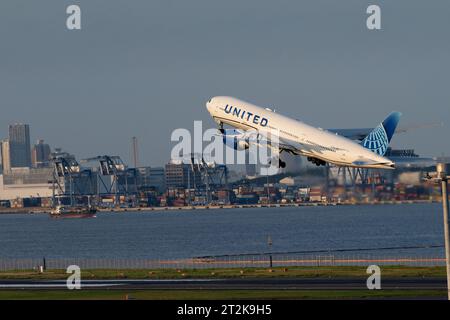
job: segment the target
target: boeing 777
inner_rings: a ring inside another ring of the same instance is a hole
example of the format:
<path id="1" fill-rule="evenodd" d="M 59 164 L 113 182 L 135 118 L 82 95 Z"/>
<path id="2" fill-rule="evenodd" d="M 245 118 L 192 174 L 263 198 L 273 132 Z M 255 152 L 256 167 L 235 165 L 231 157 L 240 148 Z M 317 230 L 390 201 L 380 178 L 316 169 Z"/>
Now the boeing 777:
<path id="1" fill-rule="evenodd" d="M 218 96 L 210 99 L 206 104 L 207 110 L 218 125 L 225 143 L 236 149 L 244 149 L 249 148 L 249 132 L 256 132 L 268 138 L 276 132 L 279 152 L 286 152 L 296 155 L 306 156 L 308 160 L 319 166 L 328 163 L 336 165 L 361 168 L 394 169 L 396 164 L 384 156 L 399 121 L 401 113 L 393 112 L 360 142 L 352 140 L 339 134 L 339 129 L 332 132 L 306 124 L 298 120 L 279 114 L 268 108 L 262 108 L 252 104 L 232 97 Z M 286 165 L 280 158 L 279 167 L 284 168 Z M 231 126 L 236 129 L 224 129 L 224 124 Z"/>

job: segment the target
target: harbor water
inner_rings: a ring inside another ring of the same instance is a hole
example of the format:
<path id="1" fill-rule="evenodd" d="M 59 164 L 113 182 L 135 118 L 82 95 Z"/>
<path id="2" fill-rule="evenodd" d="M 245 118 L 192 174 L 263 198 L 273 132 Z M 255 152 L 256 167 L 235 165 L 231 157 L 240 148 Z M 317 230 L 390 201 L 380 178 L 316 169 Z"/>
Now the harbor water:
<path id="1" fill-rule="evenodd" d="M 0 214 L 0 258 L 66 258 L 175 259 L 210 256 L 269 252 L 303 252 L 347 250 L 354 252 L 369 249 L 372 254 L 443 256 L 443 235 L 441 204 L 403 204 L 399 205 L 372 205 L 225 209 L 203 210 L 182 210 L 112 213 L 98 213 L 95 218 L 75 219 L 54 219 L 45 214 Z M 267 245 L 269 236 L 273 245 Z"/>

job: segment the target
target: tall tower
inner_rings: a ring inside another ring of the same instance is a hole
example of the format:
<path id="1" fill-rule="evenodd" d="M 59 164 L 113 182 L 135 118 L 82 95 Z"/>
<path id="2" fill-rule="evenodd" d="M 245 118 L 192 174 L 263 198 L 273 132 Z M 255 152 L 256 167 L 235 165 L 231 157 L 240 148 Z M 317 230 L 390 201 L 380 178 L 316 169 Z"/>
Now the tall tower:
<path id="1" fill-rule="evenodd" d="M 133 155 L 133 159 L 134 167 L 137 168 L 139 164 L 138 157 L 139 157 L 138 150 L 138 146 L 137 137 L 132 137 L 132 143 Z"/>
<path id="2" fill-rule="evenodd" d="M 25 124 L 14 124 L 9 126 L 9 139 L 10 155 L 11 167 L 31 167 L 31 157 L 30 134 L 29 125 Z"/>

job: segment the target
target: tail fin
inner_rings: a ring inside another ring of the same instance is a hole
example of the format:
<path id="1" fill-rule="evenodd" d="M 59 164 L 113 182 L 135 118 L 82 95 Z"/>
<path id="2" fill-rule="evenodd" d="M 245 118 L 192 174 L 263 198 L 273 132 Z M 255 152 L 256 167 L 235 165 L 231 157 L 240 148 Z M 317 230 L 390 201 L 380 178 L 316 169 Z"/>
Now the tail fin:
<path id="1" fill-rule="evenodd" d="M 386 153 L 388 147 L 392 137 L 393 136 L 400 118 L 401 114 L 400 112 L 392 112 L 389 116 L 372 131 L 361 143 L 361 145 L 370 150 L 382 156 Z"/>

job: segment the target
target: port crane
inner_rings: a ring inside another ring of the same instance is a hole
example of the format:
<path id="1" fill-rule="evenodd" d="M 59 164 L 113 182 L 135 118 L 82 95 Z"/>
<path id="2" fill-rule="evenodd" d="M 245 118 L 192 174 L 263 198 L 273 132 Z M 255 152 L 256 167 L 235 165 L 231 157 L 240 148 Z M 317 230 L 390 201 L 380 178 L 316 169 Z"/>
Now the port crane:
<path id="1" fill-rule="evenodd" d="M 55 154 L 51 156 L 50 160 L 53 164 L 52 196 L 53 202 L 53 206 L 57 205 L 56 204 L 56 188 L 58 188 L 58 196 L 66 195 L 67 188 L 63 187 L 61 181 L 61 177 L 64 181 L 64 185 L 67 177 L 69 183 L 69 189 L 70 203 L 72 207 L 75 203 L 74 202 L 74 187 L 77 187 L 78 193 L 82 194 L 81 193 L 81 189 L 78 184 L 74 182 L 74 176 L 80 174 L 80 167 L 78 163 L 73 156 L 66 153 L 61 153 L 59 154 Z"/>
<path id="2" fill-rule="evenodd" d="M 119 194 L 122 192 L 127 200 L 129 193 L 128 183 L 129 171 L 134 170 L 135 184 L 136 182 L 136 174 L 135 169 L 127 169 L 127 167 L 119 156 L 102 155 L 85 159 L 84 159 L 79 162 L 84 163 L 93 162 L 95 161 L 99 163 L 99 179 L 105 190 L 107 194 L 114 195 L 114 204 L 116 207 L 119 203 Z M 100 176 L 107 176 L 111 177 L 110 183 L 106 183 Z M 124 177 L 124 186 L 119 183 L 120 177 Z"/>
<path id="3" fill-rule="evenodd" d="M 212 161 L 206 161 L 205 158 L 211 157 L 208 154 L 192 153 L 189 158 L 192 172 L 197 171 L 201 173 L 201 177 L 204 184 L 205 184 L 207 203 L 211 203 L 211 185 L 215 189 L 220 186 L 226 185 L 225 186 L 228 191 L 228 170 L 226 165 L 217 164 L 216 162 Z M 194 178 L 194 189 L 196 189 L 195 182 Z"/>

